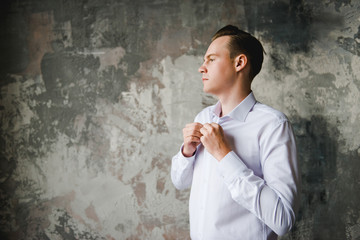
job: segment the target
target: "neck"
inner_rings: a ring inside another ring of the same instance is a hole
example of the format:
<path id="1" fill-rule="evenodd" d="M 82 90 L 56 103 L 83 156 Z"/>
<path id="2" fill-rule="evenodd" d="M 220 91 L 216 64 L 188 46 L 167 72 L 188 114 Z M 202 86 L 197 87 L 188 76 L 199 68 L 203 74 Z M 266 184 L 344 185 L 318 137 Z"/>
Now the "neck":
<path id="1" fill-rule="evenodd" d="M 222 109 L 220 117 L 227 115 L 251 93 L 251 90 L 250 81 L 249 84 L 244 84 L 241 86 L 232 88 L 231 91 L 221 95 L 222 96 L 218 96 L 219 100 L 221 103 Z"/>

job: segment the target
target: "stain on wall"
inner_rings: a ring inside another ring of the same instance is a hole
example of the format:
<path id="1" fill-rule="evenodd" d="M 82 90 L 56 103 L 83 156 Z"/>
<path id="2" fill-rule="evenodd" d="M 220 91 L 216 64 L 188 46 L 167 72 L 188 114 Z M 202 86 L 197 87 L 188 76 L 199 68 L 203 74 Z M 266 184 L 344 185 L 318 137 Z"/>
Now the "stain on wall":
<path id="1" fill-rule="evenodd" d="M 303 183 L 301 207 L 293 230 L 281 239 L 360 239 L 360 176 L 358 172 L 360 165 L 360 71 L 359 37 L 360 33 L 360 2 L 348 0 L 315 1 L 301 0 L 250 1 L 187 1 L 173 0 L 131 1 L 127 0 L 41 1 L 32 0 L 14 1 L 1 1 L 0 14 L 0 120 L 0 239 L 189 239 L 188 206 L 189 191 L 176 191 L 170 180 L 170 159 L 178 150 L 182 141 L 181 130 L 203 108 L 216 102 L 215 98 L 202 92 L 202 84 L 197 70 L 213 33 L 225 24 L 234 24 L 252 33 L 262 41 L 267 53 L 262 71 L 252 84 L 257 99 L 286 113 L 292 121 L 297 139 Z"/>

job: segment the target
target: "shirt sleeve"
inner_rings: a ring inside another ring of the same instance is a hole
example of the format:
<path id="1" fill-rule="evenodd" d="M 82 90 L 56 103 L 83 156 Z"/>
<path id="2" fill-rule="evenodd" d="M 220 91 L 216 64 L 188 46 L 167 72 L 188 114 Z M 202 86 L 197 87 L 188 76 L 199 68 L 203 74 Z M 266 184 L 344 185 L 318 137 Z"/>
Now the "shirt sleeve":
<path id="1" fill-rule="evenodd" d="M 196 151 L 194 155 L 190 157 L 186 157 L 182 154 L 182 150 L 183 146 L 181 146 L 181 148 L 179 152 L 172 158 L 171 171 L 171 178 L 173 183 L 176 188 L 180 190 L 188 188 L 191 186 L 193 174 L 193 164 L 195 160 Z"/>
<path id="2" fill-rule="evenodd" d="M 174 186 L 179 190 L 185 189 L 190 187 L 192 183 L 194 167 L 194 163 L 196 160 L 196 156 L 199 151 L 198 151 L 201 144 L 199 145 L 198 145 L 196 150 L 193 156 L 189 157 L 185 157 L 182 153 L 183 145 L 181 147 L 179 152 L 172 158 L 171 171 L 171 179 L 173 183 Z M 206 116 L 208 108 L 206 108 L 195 117 L 194 122 L 204 122 L 202 121 L 204 117 L 205 116 Z"/>
<path id="3" fill-rule="evenodd" d="M 260 219 L 278 235 L 283 235 L 289 231 L 295 222 L 295 213 L 298 206 L 298 195 L 300 184 L 300 177 L 298 171 L 297 157 L 295 140 L 290 123 L 286 120 L 281 122 L 271 129 L 259 140 L 261 161 L 263 173 L 263 178 L 256 176 L 252 170 L 248 168 L 238 156 L 233 151 L 227 154 L 219 163 L 219 171 L 234 200 L 250 211 Z"/>

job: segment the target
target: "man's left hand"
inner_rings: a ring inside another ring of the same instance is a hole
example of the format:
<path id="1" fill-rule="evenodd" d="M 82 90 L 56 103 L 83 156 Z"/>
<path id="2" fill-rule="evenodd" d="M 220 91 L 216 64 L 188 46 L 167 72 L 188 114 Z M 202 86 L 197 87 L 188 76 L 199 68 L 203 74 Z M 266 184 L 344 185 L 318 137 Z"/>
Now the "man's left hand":
<path id="1" fill-rule="evenodd" d="M 200 131 L 203 136 L 201 136 L 200 140 L 203 145 L 209 153 L 215 157 L 218 161 L 221 161 L 231 150 L 231 149 L 225 138 L 224 133 L 222 128 L 219 124 L 213 123 L 207 123 L 203 125 L 203 126 L 200 130 Z"/>

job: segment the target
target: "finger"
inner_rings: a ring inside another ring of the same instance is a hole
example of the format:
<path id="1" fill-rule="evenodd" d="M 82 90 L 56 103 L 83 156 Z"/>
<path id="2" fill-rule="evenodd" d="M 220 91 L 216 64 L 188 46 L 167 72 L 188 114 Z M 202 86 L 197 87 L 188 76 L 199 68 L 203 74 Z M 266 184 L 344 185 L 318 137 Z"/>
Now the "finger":
<path id="1" fill-rule="evenodd" d="M 196 122 L 187 124 L 186 125 L 185 127 L 188 128 L 200 129 L 203 125 L 201 123 Z"/>
<path id="2" fill-rule="evenodd" d="M 185 127 L 183 130 L 183 135 L 201 135 L 200 129 L 202 128 L 195 128 L 189 127 Z"/>
<path id="3" fill-rule="evenodd" d="M 202 128 L 201 127 L 200 131 L 202 134 L 203 135 L 207 135 L 212 131 L 212 127 L 211 125 L 207 123 L 208 124 L 204 124 Z"/>
<path id="4" fill-rule="evenodd" d="M 203 127 L 203 124 L 196 122 L 192 123 L 186 124 L 185 128 L 190 129 L 194 129 L 198 130 Z"/>
<path id="5" fill-rule="evenodd" d="M 184 139 L 190 139 L 188 141 L 192 142 L 193 141 L 197 142 L 200 138 L 200 137 L 204 135 L 201 134 L 197 136 L 193 135 L 184 136 Z"/>
<path id="6" fill-rule="evenodd" d="M 198 129 L 202 128 L 203 126 L 204 125 L 198 122 L 195 122 L 194 125 L 195 128 Z"/>
<path id="7" fill-rule="evenodd" d="M 222 133 L 223 131 L 222 127 L 218 124 L 216 123 L 211 123 L 212 128 L 217 132 L 218 132 Z"/>
<path id="8" fill-rule="evenodd" d="M 183 129 L 183 135 L 186 136 L 195 136 L 199 137 L 203 134 L 199 131 L 201 130 L 188 129 L 184 128 L 186 129 Z"/>
<path id="9" fill-rule="evenodd" d="M 208 131 L 205 127 L 206 126 L 202 127 L 200 130 L 200 132 L 202 135 L 206 135 Z"/>
<path id="10" fill-rule="evenodd" d="M 203 130 L 204 128 L 207 132 L 211 132 L 215 129 L 217 129 L 216 123 L 215 126 L 211 124 L 208 123 L 203 125 Z"/>
<path id="11" fill-rule="evenodd" d="M 208 123 L 204 124 L 202 128 L 205 128 L 207 130 L 211 130 L 212 126 Z"/>
<path id="12" fill-rule="evenodd" d="M 200 137 L 190 136 L 189 136 L 185 138 L 185 142 L 186 142 L 193 143 L 191 142 L 199 143 L 200 141 Z"/>

